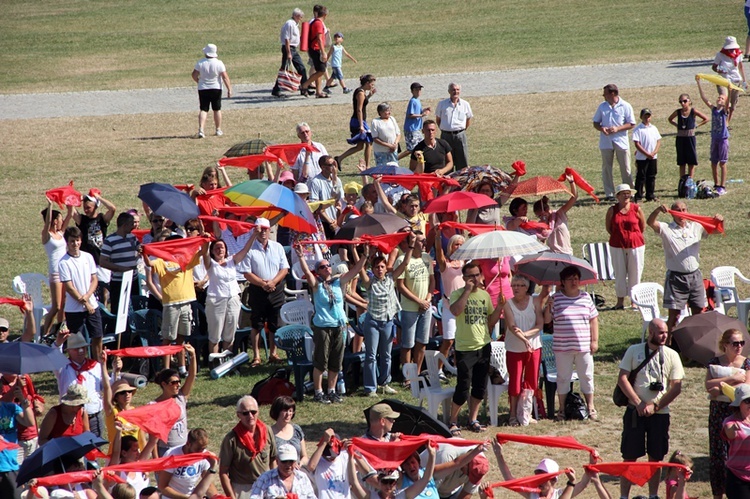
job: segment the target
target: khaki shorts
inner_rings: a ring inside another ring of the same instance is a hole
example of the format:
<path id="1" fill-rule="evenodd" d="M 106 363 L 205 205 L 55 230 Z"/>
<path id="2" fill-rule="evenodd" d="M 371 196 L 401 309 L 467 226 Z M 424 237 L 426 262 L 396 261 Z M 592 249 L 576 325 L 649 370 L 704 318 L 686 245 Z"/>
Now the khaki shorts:
<path id="1" fill-rule="evenodd" d="M 342 327 L 321 328 L 313 325 L 313 340 L 315 346 L 313 356 L 313 367 L 321 371 L 339 372 L 342 368 L 345 348 Z"/>
<path id="2" fill-rule="evenodd" d="M 161 335 L 163 339 L 172 341 L 176 340 L 178 334 L 186 337 L 191 335 L 192 315 L 192 308 L 190 303 L 176 305 L 164 305 L 162 315 L 162 326 Z"/>

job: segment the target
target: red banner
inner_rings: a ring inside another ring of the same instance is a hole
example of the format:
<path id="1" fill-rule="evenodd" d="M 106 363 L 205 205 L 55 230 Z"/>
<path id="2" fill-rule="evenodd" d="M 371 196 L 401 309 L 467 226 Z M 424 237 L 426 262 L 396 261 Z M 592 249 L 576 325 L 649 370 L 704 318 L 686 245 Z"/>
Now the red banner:
<path id="1" fill-rule="evenodd" d="M 115 350 L 107 350 L 107 356 L 113 356 L 126 357 L 143 358 L 160 357 L 168 355 L 173 355 L 180 352 L 185 348 L 181 345 L 167 345 L 163 346 L 131 347 Z"/>
<path id="2" fill-rule="evenodd" d="M 607 463 L 587 464 L 583 465 L 585 469 L 614 476 L 620 476 L 639 486 L 646 484 L 656 471 L 663 467 L 674 467 L 688 471 L 687 467 L 681 464 L 662 462 L 609 462 Z"/>
<path id="3" fill-rule="evenodd" d="M 588 452 L 594 459 L 600 459 L 598 452 L 595 448 L 585 445 L 579 442 L 572 436 L 535 436 L 520 434 L 511 434 L 497 433 L 496 438 L 500 445 L 509 442 L 515 442 L 546 447 L 561 448 L 576 450 L 583 450 Z"/>
<path id="4" fill-rule="evenodd" d="M 484 490 L 488 497 L 494 498 L 493 488 L 501 487 L 521 493 L 539 493 L 539 485 L 571 470 L 565 469 L 554 473 L 537 474 L 529 476 L 501 482 L 497 482 L 490 485 Z"/>
<path id="5" fill-rule="evenodd" d="M 158 436 L 162 441 L 166 442 L 170 431 L 181 415 L 181 409 L 174 399 L 170 399 L 153 404 L 149 404 L 133 409 L 118 413 L 118 417 L 123 419 L 139 427 L 148 434 Z"/>
<path id="6" fill-rule="evenodd" d="M 147 244 L 142 246 L 143 250 L 143 255 L 147 257 L 151 256 L 159 258 L 165 261 L 170 261 L 179 264 L 183 272 L 187 265 L 193 258 L 207 239 L 200 237 L 192 237 L 190 238 L 178 239 Z"/>
<path id="7" fill-rule="evenodd" d="M 718 231 L 719 232 L 725 235 L 723 220 L 718 220 L 714 217 L 697 215 L 684 212 L 679 212 L 670 209 L 666 211 L 671 215 L 699 223 L 710 235 Z"/>
<path id="8" fill-rule="evenodd" d="M 383 175 L 379 177 L 383 183 L 396 184 L 400 185 L 410 190 L 417 186 L 419 187 L 420 196 L 423 201 L 428 201 L 434 198 L 433 188 L 440 190 L 445 186 L 450 186 L 461 187 L 457 180 L 446 177 L 439 177 L 434 174 L 416 174 L 412 175 Z"/>
<path id="9" fill-rule="evenodd" d="M 82 197 L 81 193 L 75 190 L 73 186 L 73 181 L 71 180 L 69 184 L 65 186 L 48 190 L 45 194 L 48 199 L 57 204 L 61 209 L 67 206 L 80 207 L 82 204 Z"/>

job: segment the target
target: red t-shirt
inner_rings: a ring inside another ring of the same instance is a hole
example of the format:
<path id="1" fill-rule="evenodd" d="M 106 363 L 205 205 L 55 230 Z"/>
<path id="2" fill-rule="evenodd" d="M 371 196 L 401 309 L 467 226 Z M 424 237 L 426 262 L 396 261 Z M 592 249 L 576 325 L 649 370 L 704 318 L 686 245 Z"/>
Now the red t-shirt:
<path id="1" fill-rule="evenodd" d="M 640 227 L 640 220 L 638 216 L 639 206 L 634 203 L 630 203 L 630 208 L 627 214 L 622 214 L 619 209 L 615 206 L 614 213 L 612 220 L 612 231 L 610 235 L 609 245 L 612 247 L 630 249 L 640 247 L 645 245 L 645 239 Z"/>
<path id="2" fill-rule="evenodd" d="M 316 18 L 310 23 L 309 37 L 308 41 L 310 50 L 316 50 L 320 51 L 322 47 L 319 41 L 319 35 L 325 36 L 325 26 L 322 20 Z"/>

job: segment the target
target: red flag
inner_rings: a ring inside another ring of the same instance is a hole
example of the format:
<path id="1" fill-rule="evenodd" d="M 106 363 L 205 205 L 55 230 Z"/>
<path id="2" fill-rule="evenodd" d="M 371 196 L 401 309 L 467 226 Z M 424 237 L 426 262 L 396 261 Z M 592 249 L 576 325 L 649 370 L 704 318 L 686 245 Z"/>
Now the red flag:
<path id="1" fill-rule="evenodd" d="M 78 207 L 82 205 L 82 196 L 80 192 L 76 191 L 73 187 L 73 183 L 72 179 L 67 186 L 65 186 L 48 190 L 45 194 L 50 200 L 56 203 L 61 208 L 68 206 Z"/>
<path id="2" fill-rule="evenodd" d="M 274 161 L 279 161 L 279 156 L 265 152 L 264 153 L 237 157 L 223 157 L 216 162 L 220 166 L 229 166 L 245 168 L 249 170 L 255 170 L 265 162 Z"/>
<path id="3" fill-rule="evenodd" d="M 104 459 L 109 459 L 110 456 L 104 453 L 99 449 L 98 448 L 94 448 L 85 455 L 86 459 L 90 461 L 94 461 L 99 458 Z"/>
<path id="4" fill-rule="evenodd" d="M 524 162 L 520 160 L 516 161 L 511 165 L 519 177 L 524 176 L 526 173 L 526 166 L 525 162 Z"/>
<path id="5" fill-rule="evenodd" d="M 326 245 L 342 245 L 351 244 L 353 245 L 362 244 L 362 241 L 358 239 L 351 240 L 339 239 L 328 239 L 326 240 L 303 240 L 299 241 L 299 245 L 309 245 L 313 244 Z"/>
<path id="6" fill-rule="evenodd" d="M 177 184 L 173 186 L 179 190 L 189 193 L 194 189 L 194 184 Z"/>
<path id="7" fill-rule="evenodd" d="M 495 230 L 506 230 L 502 225 L 492 225 L 476 223 L 462 223 L 451 221 L 439 223 L 441 229 L 445 227 L 468 231 L 471 235 L 476 235 L 494 231 Z"/>
<path id="8" fill-rule="evenodd" d="M 46 487 L 91 482 L 95 473 L 94 469 L 89 471 L 78 471 L 55 475 L 36 478 L 36 487 L 42 486 Z M 110 474 L 106 474 L 104 479 L 118 483 L 126 483 L 126 480 L 116 475 Z"/>
<path id="9" fill-rule="evenodd" d="M 166 261 L 171 261 L 179 264 L 183 272 L 187 265 L 199 250 L 207 238 L 195 237 L 190 238 L 178 239 L 146 244 L 142 246 L 144 256 L 153 256 Z"/>
<path id="10" fill-rule="evenodd" d="M 183 350 L 183 345 L 166 345 L 164 346 L 132 347 L 115 350 L 107 350 L 107 355 L 110 356 L 129 357 L 144 358 L 159 357 L 176 354 Z"/>
<path id="11" fill-rule="evenodd" d="M 537 474 L 529 476 L 501 482 L 497 482 L 490 485 L 485 491 L 489 490 L 488 497 L 494 497 L 491 489 L 499 487 L 503 487 L 520 493 L 527 492 L 539 492 L 539 485 L 560 475 L 568 472 L 571 469 L 567 469 L 552 473 Z"/>
<path id="12" fill-rule="evenodd" d="M 215 189 L 208 191 L 204 194 L 196 196 L 196 201 L 201 215 L 213 216 L 214 210 L 219 210 L 220 208 L 229 204 L 229 200 L 223 194 L 227 187 L 222 187 L 224 188 Z"/>
<path id="13" fill-rule="evenodd" d="M 585 469 L 614 476 L 621 476 L 627 479 L 631 482 L 639 486 L 646 484 L 656 471 L 663 467 L 673 467 L 688 471 L 687 467 L 681 464 L 662 462 L 609 462 L 607 463 L 587 464 L 583 465 Z"/>
<path id="14" fill-rule="evenodd" d="M 25 304 L 23 300 L 21 299 L 12 298 L 8 297 L 0 297 L 0 305 L 5 304 L 15 306 L 19 308 L 22 313 L 25 309 Z"/>
<path id="15" fill-rule="evenodd" d="M 466 447 L 475 446 L 483 444 L 483 441 L 476 441 L 453 437 L 442 437 L 438 435 L 423 433 L 417 436 L 409 435 L 402 435 L 399 440 L 406 441 L 424 441 L 426 438 L 431 444 L 431 445 L 446 444 L 452 445 L 458 447 Z"/>
<path id="16" fill-rule="evenodd" d="M 263 152 L 277 156 L 281 160 L 290 165 L 294 163 L 299 155 L 299 154 L 303 149 L 312 152 L 321 152 L 310 144 L 302 143 L 298 143 L 294 144 L 280 144 L 267 146 Z"/>
<path id="17" fill-rule="evenodd" d="M 181 411 L 179 406 L 174 399 L 170 399 L 153 404 L 149 404 L 133 409 L 117 413 L 119 417 L 139 427 L 148 433 L 158 436 L 161 440 L 166 442 L 170 431 L 181 415 Z"/>
<path id="18" fill-rule="evenodd" d="M 549 224 L 539 221 L 528 221 L 519 225 L 519 227 L 525 230 L 539 231 L 542 230 L 550 230 Z"/>
<path id="19" fill-rule="evenodd" d="M 18 444 L 7 441 L 6 439 L 1 436 L 0 437 L 0 451 L 11 450 L 19 449 L 20 447 Z"/>
<path id="20" fill-rule="evenodd" d="M 204 222 L 216 222 L 220 224 L 224 224 L 228 226 L 232 229 L 234 235 L 239 236 L 248 232 L 253 229 L 254 225 L 249 222 L 244 222 L 236 220 L 231 220 L 223 218 L 211 216 L 200 215 L 198 218 Z"/>
<path id="21" fill-rule="evenodd" d="M 267 213 L 277 213 L 284 210 L 275 206 L 225 206 L 218 209 L 220 214 L 224 214 L 229 213 L 240 216 L 262 216 Z M 273 217 L 265 217 L 269 219 Z"/>
<path id="22" fill-rule="evenodd" d="M 511 434 L 497 433 L 496 438 L 499 443 L 503 444 L 509 441 L 539 446 L 570 449 L 575 450 L 585 450 L 593 457 L 598 460 L 600 458 L 597 450 L 592 447 L 587 446 L 579 442 L 573 436 L 536 436 L 520 434 Z"/>
<path id="23" fill-rule="evenodd" d="M 680 212 L 669 209 L 667 212 L 674 216 L 699 223 L 710 235 L 717 231 L 725 235 L 723 220 L 720 221 L 713 217 L 709 216 L 704 216 L 692 214 L 685 212 Z"/>
<path id="24" fill-rule="evenodd" d="M 363 455 L 373 468 L 378 469 L 396 469 L 412 454 L 422 446 L 429 442 L 429 438 L 419 438 L 389 442 L 382 442 L 358 437 L 354 437 L 350 448 L 350 452 L 357 450 Z"/>
<path id="25" fill-rule="evenodd" d="M 368 234 L 361 237 L 361 240 L 374 247 L 383 254 L 388 254 L 402 241 L 408 236 L 408 232 L 401 232 L 399 233 L 374 236 Z"/>
<path id="26" fill-rule="evenodd" d="M 596 203 L 600 202 L 599 198 L 594 194 L 594 190 L 593 186 L 586 181 L 577 171 L 570 167 L 566 167 L 564 173 L 557 180 L 561 182 L 566 180 L 566 176 L 569 175 L 573 177 L 575 184 L 586 192 L 594 199 Z"/>
<path id="27" fill-rule="evenodd" d="M 440 190 L 445 186 L 451 186 L 460 187 L 460 185 L 456 180 L 446 177 L 439 177 L 435 174 L 416 174 L 412 175 L 384 175 L 380 176 L 382 182 L 392 184 L 398 184 L 409 190 L 414 188 L 415 186 L 419 186 L 419 190 L 422 201 L 428 201 L 434 198 L 433 188 Z"/>
<path id="28" fill-rule="evenodd" d="M 139 242 L 143 243 L 143 239 L 146 234 L 150 233 L 150 229 L 133 229 L 131 233 L 136 237 Z"/>

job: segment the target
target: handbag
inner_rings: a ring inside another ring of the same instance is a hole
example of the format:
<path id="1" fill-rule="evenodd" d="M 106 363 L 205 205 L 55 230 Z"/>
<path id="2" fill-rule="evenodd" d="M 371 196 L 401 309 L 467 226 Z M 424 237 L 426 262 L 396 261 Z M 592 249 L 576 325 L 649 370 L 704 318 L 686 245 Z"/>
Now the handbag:
<path id="1" fill-rule="evenodd" d="M 290 64 L 288 62 L 285 67 L 278 72 L 277 79 L 279 88 L 290 92 L 294 92 L 298 91 L 301 83 L 301 75 L 290 68 Z"/>
<path id="2" fill-rule="evenodd" d="M 629 405 L 630 401 L 617 383 L 613 392 L 612 399 L 615 405 L 619 407 L 625 407 Z M 632 384 L 639 371 L 645 367 L 660 349 L 658 349 L 649 353 L 644 360 L 632 371 L 628 374 L 628 381 Z M 648 353 L 648 345 L 646 342 L 645 347 Z"/>

